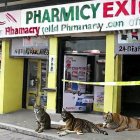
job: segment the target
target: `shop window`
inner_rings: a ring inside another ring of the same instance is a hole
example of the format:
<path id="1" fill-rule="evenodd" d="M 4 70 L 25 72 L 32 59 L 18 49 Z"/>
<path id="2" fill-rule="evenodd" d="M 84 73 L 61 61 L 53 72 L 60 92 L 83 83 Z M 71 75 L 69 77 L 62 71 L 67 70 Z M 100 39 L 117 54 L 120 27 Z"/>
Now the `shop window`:
<path id="1" fill-rule="evenodd" d="M 41 88 L 42 92 L 44 87 L 45 88 L 47 85 L 47 80 L 46 82 L 48 70 L 48 61 L 46 60 L 42 60 L 41 63 Z"/>
<path id="2" fill-rule="evenodd" d="M 49 44 L 49 39 L 45 37 L 41 37 L 43 36 L 39 37 L 34 37 L 16 38 L 12 39 L 12 43 L 11 48 L 10 56 L 15 57 L 31 58 L 46 59 L 48 58 Z"/>
<path id="3" fill-rule="evenodd" d="M 82 38 L 78 37 L 72 38 L 68 38 L 65 42 L 64 67 L 64 70 L 63 79 L 72 81 L 85 82 L 104 82 L 105 76 L 105 60 L 106 40 L 105 36 L 103 37 L 95 37 L 85 38 L 87 37 Z M 87 85 L 75 82 L 73 83 L 65 81 L 63 87 L 63 108 L 67 109 L 68 111 L 75 112 L 93 112 L 91 111 L 99 112 L 103 112 L 104 100 L 104 86 L 96 86 L 88 84 Z"/>
<path id="4" fill-rule="evenodd" d="M 92 38 L 87 39 L 83 38 L 85 39 L 80 39 L 80 40 L 76 38 L 68 41 L 66 41 L 66 45 L 65 49 L 66 53 L 68 50 L 69 52 L 72 51 L 83 52 L 87 50 L 98 50 L 103 53 L 105 53 L 106 48 L 105 43 L 106 45 L 105 41 L 105 37 L 100 37 L 96 38 L 94 37 Z"/>
<path id="5" fill-rule="evenodd" d="M 28 73 L 29 77 L 29 81 L 28 79 L 29 82 L 28 85 L 28 89 L 31 90 L 38 90 L 36 89 L 37 87 L 36 83 L 38 79 L 37 80 L 37 76 L 38 66 L 37 61 L 30 61 L 28 62 L 29 64 L 28 63 L 29 67 L 28 69 L 30 70 L 28 70 L 29 74 Z"/>

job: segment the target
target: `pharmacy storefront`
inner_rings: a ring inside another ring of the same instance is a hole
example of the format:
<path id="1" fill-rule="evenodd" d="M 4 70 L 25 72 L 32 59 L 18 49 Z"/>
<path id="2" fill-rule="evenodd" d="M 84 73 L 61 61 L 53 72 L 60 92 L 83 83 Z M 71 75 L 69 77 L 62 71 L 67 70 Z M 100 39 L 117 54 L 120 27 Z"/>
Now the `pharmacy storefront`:
<path id="1" fill-rule="evenodd" d="M 0 56 L 0 97 L 0 113 L 5 113 L 14 111 L 23 108 L 32 109 L 32 105 L 36 101 L 46 106 L 47 110 L 51 112 L 61 112 L 62 107 L 63 107 L 70 111 L 91 112 L 93 111 L 98 112 L 108 111 L 115 112 L 121 112 L 121 86 L 114 86 L 114 84 L 107 85 L 106 82 L 122 81 L 123 80 L 121 75 L 123 71 L 122 64 L 123 54 L 116 53 L 117 42 L 117 37 L 120 35 L 124 35 L 124 31 L 137 32 L 140 26 L 139 17 L 140 4 L 139 0 L 122 1 L 104 0 L 96 0 L 94 1 L 90 1 L 40 7 L 29 9 L 10 11 L 0 13 Z M 137 54 L 139 54 L 139 49 L 137 49 Z"/>

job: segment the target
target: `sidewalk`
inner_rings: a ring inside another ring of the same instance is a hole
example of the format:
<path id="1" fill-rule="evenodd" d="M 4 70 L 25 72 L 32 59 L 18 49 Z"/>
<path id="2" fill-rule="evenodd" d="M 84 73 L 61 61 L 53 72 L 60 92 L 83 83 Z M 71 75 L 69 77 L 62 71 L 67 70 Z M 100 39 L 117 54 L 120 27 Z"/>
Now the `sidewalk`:
<path id="1" fill-rule="evenodd" d="M 17 132 L 22 133 L 28 135 L 34 136 L 39 138 L 43 138 L 49 140 L 139 140 L 140 136 L 140 131 L 129 131 L 119 132 L 117 133 L 112 130 L 107 130 L 108 134 L 109 134 L 108 136 L 100 134 L 88 133 L 83 135 L 71 134 L 61 137 L 60 138 L 57 134 L 57 130 L 53 129 L 50 130 L 46 130 L 42 133 L 37 133 L 34 131 L 37 125 L 36 126 L 35 118 L 34 114 L 32 110 L 27 110 L 23 109 L 15 112 L 2 115 L 0 115 L 0 128 L 6 129 Z M 102 115 L 90 114 L 78 113 L 74 113 L 74 116 L 86 119 L 95 123 L 102 122 L 103 122 Z M 55 123 L 59 124 L 61 119 L 61 118 L 60 114 L 50 114 L 52 121 L 52 127 L 57 127 L 57 125 Z"/>

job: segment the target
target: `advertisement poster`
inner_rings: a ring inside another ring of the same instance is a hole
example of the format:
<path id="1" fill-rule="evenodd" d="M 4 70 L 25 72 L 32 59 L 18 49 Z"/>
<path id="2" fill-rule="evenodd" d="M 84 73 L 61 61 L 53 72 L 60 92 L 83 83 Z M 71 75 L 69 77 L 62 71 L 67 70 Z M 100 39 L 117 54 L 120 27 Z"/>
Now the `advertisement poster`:
<path id="1" fill-rule="evenodd" d="M 65 66 L 64 71 L 65 75 L 64 73 L 64 79 L 68 80 L 79 81 L 84 81 L 82 82 L 86 81 L 86 77 L 87 61 L 87 57 L 81 56 L 71 56 L 67 55 L 66 57 L 65 55 L 64 66 Z M 74 93 L 76 92 L 80 94 L 81 92 L 81 94 L 85 93 L 86 87 L 86 85 L 83 85 L 75 83 L 65 83 L 65 89 L 64 87 L 65 92 L 69 92 Z"/>
<path id="2" fill-rule="evenodd" d="M 96 111 L 103 112 L 104 104 L 104 87 L 102 86 L 94 86 L 94 111 Z"/>
<path id="3" fill-rule="evenodd" d="M 49 48 L 48 39 L 40 37 L 31 37 L 27 38 L 14 38 L 12 39 L 11 50 L 10 55 L 13 57 L 20 57 L 35 58 L 48 59 Z"/>
<path id="4" fill-rule="evenodd" d="M 93 101 L 94 97 L 94 94 L 83 94 L 81 95 L 69 93 L 64 93 L 63 102 L 63 108 L 64 108 L 68 111 L 74 111 L 83 112 L 81 111 L 90 112 L 92 110 L 92 106 L 94 99 Z"/>
<path id="5" fill-rule="evenodd" d="M 86 111 L 87 109 L 87 103 L 90 103 L 91 105 L 91 101 L 93 104 L 93 95 L 89 95 L 85 94 L 86 89 L 86 85 L 76 84 L 78 83 L 72 83 L 64 82 L 63 89 L 64 89 L 63 96 L 63 108 L 64 108 L 69 111 Z M 64 59 L 64 79 L 68 80 L 79 81 L 86 81 L 86 77 L 87 63 L 87 57 L 83 56 L 74 56 L 66 55 Z"/>

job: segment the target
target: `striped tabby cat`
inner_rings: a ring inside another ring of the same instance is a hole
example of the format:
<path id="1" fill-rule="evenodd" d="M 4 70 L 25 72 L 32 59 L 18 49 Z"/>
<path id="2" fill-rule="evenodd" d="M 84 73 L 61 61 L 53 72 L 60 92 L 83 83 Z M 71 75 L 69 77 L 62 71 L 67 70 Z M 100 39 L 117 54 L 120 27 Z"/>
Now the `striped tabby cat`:
<path id="1" fill-rule="evenodd" d="M 103 117 L 105 122 L 105 124 L 103 126 L 104 128 L 113 129 L 116 131 L 114 132 L 120 132 L 126 130 L 127 130 L 131 131 L 140 129 L 140 119 L 138 119 L 130 117 L 124 116 L 120 114 L 116 113 L 112 113 L 108 112 L 109 113 L 104 113 Z"/>
<path id="2" fill-rule="evenodd" d="M 78 135 L 82 135 L 81 134 L 90 132 L 92 133 L 96 132 L 94 133 L 100 133 L 105 135 L 109 135 L 108 134 L 107 132 L 100 129 L 93 123 L 89 121 L 83 119 L 77 118 L 76 118 L 69 112 L 67 112 L 64 108 L 61 114 L 61 116 L 64 122 L 66 122 L 66 125 L 60 127 L 59 130 L 61 131 L 57 132 L 59 136 L 63 136 L 68 134 L 69 133 L 77 133 Z"/>
<path id="3" fill-rule="evenodd" d="M 39 105 L 38 106 L 35 102 L 34 106 L 33 106 L 36 119 L 36 121 L 38 125 L 37 129 L 35 131 L 39 133 L 43 132 L 43 130 L 48 129 L 52 128 L 51 127 L 51 120 L 49 115 L 45 110 L 43 106 Z"/>

